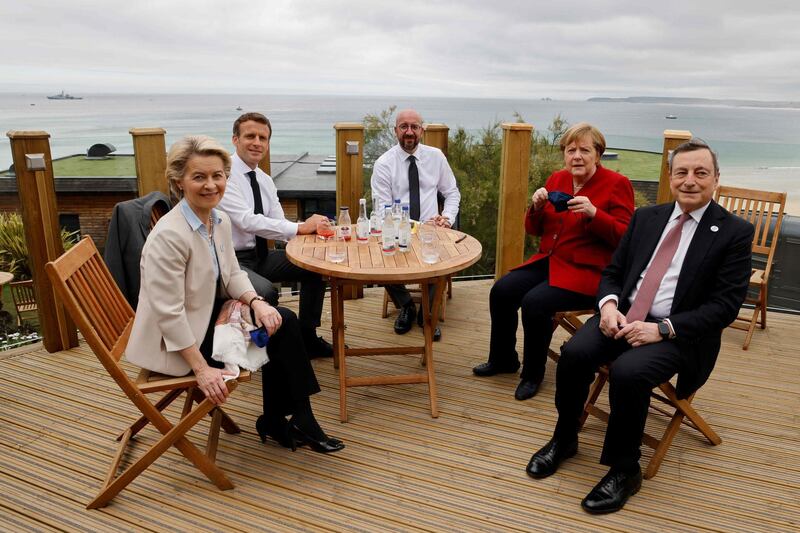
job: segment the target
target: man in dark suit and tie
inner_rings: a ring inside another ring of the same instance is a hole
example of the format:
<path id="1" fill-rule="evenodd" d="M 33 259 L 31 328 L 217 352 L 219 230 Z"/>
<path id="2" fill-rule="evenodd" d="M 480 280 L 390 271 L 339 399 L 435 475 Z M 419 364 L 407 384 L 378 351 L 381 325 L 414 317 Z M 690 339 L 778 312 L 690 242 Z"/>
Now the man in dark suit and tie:
<path id="1" fill-rule="evenodd" d="M 716 155 L 703 141 L 693 139 L 677 147 L 669 156 L 670 189 L 676 202 L 638 209 L 602 277 L 597 295 L 600 312 L 590 319 L 563 348 L 557 369 L 555 401 L 559 416 L 552 439 L 532 456 L 526 470 L 531 477 L 542 478 L 553 474 L 562 462 L 577 453 L 578 422 L 598 366 L 611 362 L 609 385 L 610 416 L 600 462 L 611 469 L 582 501 L 583 510 L 596 514 L 618 511 L 641 486 L 640 447 L 648 410 L 651 389 L 678 373 L 677 397 L 687 398 L 708 380 L 720 349 L 722 330 L 734 320 L 746 295 L 751 269 L 751 246 L 754 230 L 751 224 L 727 212 L 711 199 L 720 179 Z"/>

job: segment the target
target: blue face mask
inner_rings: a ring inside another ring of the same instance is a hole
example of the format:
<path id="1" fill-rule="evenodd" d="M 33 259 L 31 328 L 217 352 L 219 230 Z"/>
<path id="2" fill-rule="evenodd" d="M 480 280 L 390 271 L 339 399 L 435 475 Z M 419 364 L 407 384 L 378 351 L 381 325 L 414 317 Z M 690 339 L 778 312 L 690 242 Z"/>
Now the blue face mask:
<path id="1" fill-rule="evenodd" d="M 556 212 L 562 212 L 567 210 L 568 208 L 567 202 L 573 198 L 573 196 L 567 193 L 559 191 L 553 191 L 548 193 L 548 200 L 554 207 Z"/>
<path id="2" fill-rule="evenodd" d="M 250 337 L 253 343 L 257 346 L 261 348 L 265 347 L 267 345 L 269 338 L 269 334 L 263 326 L 250 332 Z"/>

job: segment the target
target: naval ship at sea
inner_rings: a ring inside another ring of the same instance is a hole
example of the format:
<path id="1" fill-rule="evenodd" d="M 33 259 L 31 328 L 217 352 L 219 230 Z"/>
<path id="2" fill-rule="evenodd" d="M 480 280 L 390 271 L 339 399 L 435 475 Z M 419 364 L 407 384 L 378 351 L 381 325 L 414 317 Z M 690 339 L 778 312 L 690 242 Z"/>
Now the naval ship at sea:
<path id="1" fill-rule="evenodd" d="M 55 95 L 47 96 L 47 99 L 54 100 L 82 100 L 82 97 L 79 97 L 71 95 L 62 90 L 61 93 Z"/>

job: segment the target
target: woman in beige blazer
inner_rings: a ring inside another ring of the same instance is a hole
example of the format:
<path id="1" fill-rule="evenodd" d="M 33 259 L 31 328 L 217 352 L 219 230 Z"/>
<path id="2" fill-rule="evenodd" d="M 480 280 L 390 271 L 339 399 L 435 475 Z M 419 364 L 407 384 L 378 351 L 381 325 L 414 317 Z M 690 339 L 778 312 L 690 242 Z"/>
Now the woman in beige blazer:
<path id="1" fill-rule="evenodd" d="M 320 390 L 301 338 L 299 324 L 295 313 L 285 308 L 271 306 L 254 291 L 246 273 L 240 269 L 232 245 L 230 221 L 226 214 L 215 208 L 223 196 L 231 164 L 229 154 L 212 138 L 194 135 L 176 142 L 169 151 L 166 174 L 173 194 L 182 199 L 177 206 L 160 219 L 148 237 L 142 252 L 141 265 L 141 284 L 137 311 L 126 355 L 128 361 L 156 372 L 179 376 L 194 371 L 202 392 L 216 404 L 224 403 L 228 394 L 221 363 L 211 359 L 214 322 L 225 299 L 236 299 L 251 306 L 258 326 L 262 324 L 270 335 L 267 351 L 270 360 L 262 369 L 262 386 L 264 413 L 257 421 L 257 430 L 263 442 L 269 436 L 288 448 L 308 443 L 316 452 L 331 452 L 344 448 L 342 442 L 326 435 L 314 417 L 308 397 Z"/>

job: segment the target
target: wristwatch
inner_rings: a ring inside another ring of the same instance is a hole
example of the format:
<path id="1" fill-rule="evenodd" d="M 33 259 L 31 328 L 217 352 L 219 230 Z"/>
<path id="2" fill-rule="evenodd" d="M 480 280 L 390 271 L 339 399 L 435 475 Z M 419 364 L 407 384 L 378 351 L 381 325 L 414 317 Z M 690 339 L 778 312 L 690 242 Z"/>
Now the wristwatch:
<path id="1" fill-rule="evenodd" d="M 668 340 L 671 336 L 671 331 L 669 326 L 666 321 L 658 322 L 658 331 L 661 336 L 663 340 Z"/>
<path id="2" fill-rule="evenodd" d="M 257 300 L 261 301 L 265 301 L 266 300 L 262 297 L 258 295 L 252 298 L 251 299 L 248 304 L 249 307 L 252 307 L 252 303 Z"/>

